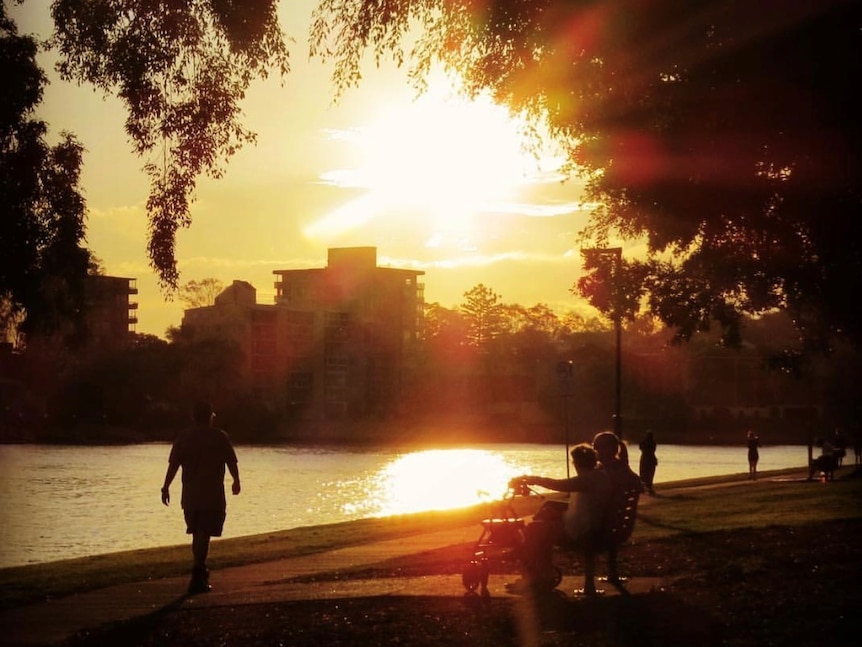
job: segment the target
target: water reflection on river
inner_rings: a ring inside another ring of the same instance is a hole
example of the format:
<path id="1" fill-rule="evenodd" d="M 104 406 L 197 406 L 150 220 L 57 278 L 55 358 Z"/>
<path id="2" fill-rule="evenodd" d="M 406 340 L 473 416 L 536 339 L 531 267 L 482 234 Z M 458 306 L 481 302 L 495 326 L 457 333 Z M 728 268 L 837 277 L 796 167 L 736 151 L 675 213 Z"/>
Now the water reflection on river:
<path id="1" fill-rule="evenodd" d="M 501 495 L 509 478 L 524 473 L 566 476 L 565 447 L 534 445 L 497 445 L 466 449 L 442 449 L 426 451 L 238 446 L 243 486 L 242 495 L 229 498 L 225 538 L 298 527 L 425 510 L 464 507 Z M 126 446 L 91 447 L 14 445 L 0 447 L 0 567 L 187 542 L 179 506 L 180 479 L 172 487 L 173 503 L 166 509 L 158 499 L 170 447 L 164 443 Z M 699 447 L 660 445 L 656 483 L 747 471 L 745 447 Z M 806 447 L 778 446 L 762 448 L 760 469 L 767 470 L 806 465 Z M 637 448 L 632 448 L 632 462 L 637 463 Z"/>

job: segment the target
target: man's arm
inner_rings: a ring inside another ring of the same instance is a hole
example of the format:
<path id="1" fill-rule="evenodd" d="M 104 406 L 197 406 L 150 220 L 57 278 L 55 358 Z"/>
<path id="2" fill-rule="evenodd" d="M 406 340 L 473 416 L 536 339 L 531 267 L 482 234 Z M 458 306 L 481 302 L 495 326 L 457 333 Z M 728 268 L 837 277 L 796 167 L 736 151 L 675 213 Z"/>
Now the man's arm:
<path id="1" fill-rule="evenodd" d="M 170 499 L 169 488 L 179 468 L 179 464 L 169 462 L 162 489 L 161 490 L 161 500 L 164 505 L 169 505 Z"/>
<path id="2" fill-rule="evenodd" d="M 239 469 L 237 463 L 228 463 L 227 466 L 230 473 L 233 479 L 232 487 L 232 491 L 233 495 L 239 495 L 241 490 Z"/>

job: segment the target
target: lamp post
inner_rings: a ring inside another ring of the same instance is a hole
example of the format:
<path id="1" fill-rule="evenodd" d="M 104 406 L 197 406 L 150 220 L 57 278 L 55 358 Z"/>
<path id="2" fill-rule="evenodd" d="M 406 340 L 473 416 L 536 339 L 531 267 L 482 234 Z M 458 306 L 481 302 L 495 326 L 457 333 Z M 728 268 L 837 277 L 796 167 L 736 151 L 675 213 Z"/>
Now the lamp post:
<path id="1" fill-rule="evenodd" d="M 564 426 L 566 453 L 566 464 L 567 478 L 570 478 L 570 469 L 569 452 L 570 444 L 569 421 L 569 400 L 573 393 L 573 362 L 562 360 L 557 363 L 556 369 L 561 396 L 563 403 Z"/>
<path id="2" fill-rule="evenodd" d="M 613 260 L 613 317 L 616 342 L 615 377 L 615 412 L 613 418 L 613 429 L 616 436 L 622 441 L 623 435 L 623 430 L 621 410 L 622 396 L 622 360 L 621 337 L 621 306 L 618 292 L 619 288 L 620 272 L 622 265 L 622 247 L 598 248 L 581 250 L 586 254 L 601 256 L 611 256 Z"/>

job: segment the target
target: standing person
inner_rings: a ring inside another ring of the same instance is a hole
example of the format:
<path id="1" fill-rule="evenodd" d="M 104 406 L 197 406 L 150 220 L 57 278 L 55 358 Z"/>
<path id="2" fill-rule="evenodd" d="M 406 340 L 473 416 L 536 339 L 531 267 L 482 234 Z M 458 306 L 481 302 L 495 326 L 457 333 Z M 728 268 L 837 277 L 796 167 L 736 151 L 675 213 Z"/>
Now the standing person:
<path id="1" fill-rule="evenodd" d="M 833 441 L 833 454 L 835 458 L 837 467 L 841 467 L 843 464 L 843 460 L 846 455 L 846 440 L 844 435 L 839 428 L 836 428 L 834 432 Z"/>
<path id="2" fill-rule="evenodd" d="M 173 444 L 169 457 L 168 466 L 161 492 L 162 503 L 167 506 L 170 502 L 169 488 L 178 470 L 182 466 L 182 492 L 181 501 L 188 534 L 192 535 L 193 568 L 188 593 L 195 594 L 211 590 L 206 563 L 211 537 L 221 536 L 226 515 L 226 500 L 224 488 L 225 466 L 233 478 L 232 493 L 237 496 L 241 490 L 237 456 L 228 436 L 224 431 L 213 426 L 215 415 L 210 404 L 206 402 L 196 402 L 193 411 L 194 426 L 180 433 Z"/>
<path id="3" fill-rule="evenodd" d="M 757 476 L 757 464 L 759 460 L 759 438 L 753 431 L 749 430 L 747 434 L 748 461 L 749 465 L 749 479 L 756 480 Z"/>
<path id="4" fill-rule="evenodd" d="M 656 468 L 658 461 L 656 455 L 656 443 L 653 432 L 648 430 L 639 445 L 641 453 L 639 465 L 639 474 L 646 490 L 650 494 L 655 494 L 653 485 Z"/>
<path id="5" fill-rule="evenodd" d="M 857 429 L 856 433 L 854 437 L 854 448 L 855 464 L 857 465 L 862 464 L 862 431 Z"/>

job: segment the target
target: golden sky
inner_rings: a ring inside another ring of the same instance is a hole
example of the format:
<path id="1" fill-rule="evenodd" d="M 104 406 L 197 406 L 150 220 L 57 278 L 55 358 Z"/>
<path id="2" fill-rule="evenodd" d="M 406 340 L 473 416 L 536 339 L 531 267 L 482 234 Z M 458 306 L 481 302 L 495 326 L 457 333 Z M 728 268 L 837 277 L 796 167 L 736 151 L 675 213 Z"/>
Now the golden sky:
<path id="1" fill-rule="evenodd" d="M 481 282 L 496 292 L 504 303 L 546 304 L 561 312 L 583 306 L 569 291 L 581 270 L 576 236 L 585 221 L 578 180 L 560 181 L 559 160 L 549 153 L 537 160 L 523 152 L 518 125 L 502 109 L 485 100 L 469 103 L 456 97 L 442 77 L 432 81 L 428 94 L 417 99 L 402 69 L 368 67 L 361 85 L 334 104 L 329 67 L 307 56 L 307 33 L 314 0 L 281 0 L 281 27 L 296 41 L 290 47 L 292 71 L 283 82 L 276 79 L 255 83 L 243 104 L 245 125 L 258 134 L 258 144 L 245 147 L 231 160 L 222 179 L 200 178 L 191 228 L 179 231 L 176 250 L 181 282 L 213 277 L 228 285 L 234 280 L 246 280 L 257 288 L 258 303 L 273 303 L 275 270 L 324 267 L 329 247 L 377 246 L 379 265 L 424 271 L 425 300 L 454 308 L 468 290 Z M 52 80 L 37 116 L 47 121 L 53 135 L 72 130 L 86 148 L 82 180 L 88 211 L 87 245 L 103 263 L 106 274 L 138 279 L 138 332 L 163 336 L 167 327 L 181 324 L 182 307 L 178 300 L 166 300 L 146 257 L 146 201 L 149 187 L 140 159 L 133 156 L 123 129 L 124 113 L 119 102 L 89 88 L 63 83 L 52 74 L 53 55 L 39 58 Z M 50 30 L 49 0 L 29 0 L 22 6 L 8 7 L 21 32 L 45 36 Z"/>

